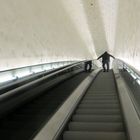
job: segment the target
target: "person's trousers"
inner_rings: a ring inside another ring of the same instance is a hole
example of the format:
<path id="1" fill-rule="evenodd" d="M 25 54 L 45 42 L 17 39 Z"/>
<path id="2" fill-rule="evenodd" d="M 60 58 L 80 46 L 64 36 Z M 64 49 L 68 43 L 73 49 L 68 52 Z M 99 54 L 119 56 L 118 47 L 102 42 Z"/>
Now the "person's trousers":
<path id="1" fill-rule="evenodd" d="M 85 65 L 85 71 L 91 71 L 92 65 L 93 64 L 87 63 Z"/>
<path id="2" fill-rule="evenodd" d="M 105 62 L 103 62 L 102 65 L 104 72 L 107 71 L 108 73 L 109 69 L 109 62 L 107 61 Z"/>

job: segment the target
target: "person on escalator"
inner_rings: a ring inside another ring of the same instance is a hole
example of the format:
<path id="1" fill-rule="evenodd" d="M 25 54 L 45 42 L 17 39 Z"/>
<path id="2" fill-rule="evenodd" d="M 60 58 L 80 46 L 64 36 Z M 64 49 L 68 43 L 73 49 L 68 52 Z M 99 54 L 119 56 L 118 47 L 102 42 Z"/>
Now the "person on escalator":
<path id="1" fill-rule="evenodd" d="M 86 72 L 90 72 L 92 68 L 92 60 L 89 60 L 85 62 L 85 70 Z"/>
<path id="2" fill-rule="evenodd" d="M 111 56 L 114 60 L 116 58 L 110 54 L 106 51 L 107 52 L 105 52 L 100 56 L 97 58 L 97 60 L 101 58 L 102 58 L 102 63 L 103 71 L 106 72 L 107 71 L 108 73 L 109 69 L 110 58 Z M 106 69 L 106 67 L 107 67 L 107 68 Z"/>

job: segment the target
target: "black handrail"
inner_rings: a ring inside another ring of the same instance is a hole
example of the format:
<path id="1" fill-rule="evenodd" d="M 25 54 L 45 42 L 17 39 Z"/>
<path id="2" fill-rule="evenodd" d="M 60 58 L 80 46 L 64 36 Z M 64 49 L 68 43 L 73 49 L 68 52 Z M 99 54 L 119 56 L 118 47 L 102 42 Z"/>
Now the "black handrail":
<path id="1" fill-rule="evenodd" d="M 133 73 L 135 73 L 136 78 L 132 78 L 134 81 L 139 80 L 140 80 L 140 72 L 132 66 L 125 62 L 119 59 L 117 59 L 117 61 L 122 63 L 123 67 L 123 69 L 128 69 L 128 67 L 130 71 L 131 69 L 130 76 L 133 70 Z M 137 97 L 133 96 L 135 95 L 131 93 L 133 93 L 130 89 L 129 96 L 131 100 L 138 115 L 140 121 L 140 107 L 137 101 L 136 100 Z"/>
<path id="2" fill-rule="evenodd" d="M 45 71 L 30 75 L 31 76 L 27 76 L 25 77 L 20 79 L 14 80 L 8 82 L 2 83 L 4 84 L 0 86 L 0 95 L 5 93 L 6 92 L 15 88 L 16 86 L 16 88 L 22 85 L 28 83 L 26 82 L 30 82 L 36 79 L 38 79 L 45 76 L 49 74 L 65 68 L 71 66 L 71 65 L 79 63 L 80 62 L 75 62 L 75 63 L 64 66 L 54 69 L 53 69 L 49 71 Z"/>
<path id="3" fill-rule="evenodd" d="M 47 63 L 37 64 L 33 65 L 25 66 L 22 67 L 9 69 L 0 71 L 0 73 L 10 71 L 14 71 L 14 70 L 26 68 L 31 67 L 35 67 L 49 64 L 61 63 L 68 62 L 79 62 L 77 61 L 61 61 L 59 62 L 55 62 Z"/>
<path id="4" fill-rule="evenodd" d="M 120 62 L 123 64 L 123 68 L 125 68 L 126 65 L 128 68 L 129 68 L 140 77 L 140 71 L 135 68 L 122 60 L 118 59 L 116 60 Z"/>
<path id="5" fill-rule="evenodd" d="M 20 105 L 29 100 L 41 94 L 40 92 L 38 93 L 39 92 L 34 93 L 29 91 L 32 90 L 36 87 L 40 85 L 45 83 L 47 79 L 51 78 L 52 77 L 56 76 L 60 74 L 62 74 L 66 71 L 70 71 L 68 70 L 76 68 L 78 67 L 78 69 L 82 67 L 79 66 L 84 65 L 84 61 L 81 62 L 77 63 L 65 68 L 54 72 L 55 73 L 50 73 L 50 74 L 45 76 L 41 78 L 26 84 L 9 91 L 4 94 L 0 95 L 0 117 L 4 116 L 2 115 L 4 114 L 15 108 Z M 28 91 L 31 92 L 27 94 Z M 40 90 L 42 90 L 41 88 Z M 83 70 L 83 67 L 82 68 Z"/>

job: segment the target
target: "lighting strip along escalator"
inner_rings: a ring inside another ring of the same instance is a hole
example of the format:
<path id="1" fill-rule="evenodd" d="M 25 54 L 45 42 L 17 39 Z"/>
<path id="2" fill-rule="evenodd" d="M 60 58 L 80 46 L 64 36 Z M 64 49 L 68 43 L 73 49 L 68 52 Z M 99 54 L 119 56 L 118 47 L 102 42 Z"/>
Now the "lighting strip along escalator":
<path id="1" fill-rule="evenodd" d="M 11 81 L 8 82 L 8 81 L 0 85 L 0 95 L 5 93 L 16 88 L 28 83 L 43 77 L 49 75 L 49 74 L 53 74 L 53 73 L 63 69 L 66 68 L 70 67 L 71 66 L 80 63 L 78 62 L 76 63 L 70 64 L 59 68 L 53 69 L 49 71 L 45 71 L 37 73 L 32 74 L 18 79 Z"/>
<path id="2" fill-rule="evenodd" d="M 42 95 L 26 104 L 17 109 L 6 116 L 0 119 L 0 139 L 3 140 L 31 140 L 32 138 L 50 118 L 52 115 L 60 106 L 72 92 L 78 85 L 84 79 L 89 75 L 89 73 L 85 73 L 83 72 L 79 74 L 78 74 L 75 76 L 64 81 L 65 82 L 60 83 L 53 88 L 44 92 Z"/>
<path id="3" fill-rule="evenodd" d="M 97 77 L 88 90 L 83 98 L 72 116 L 71 121 L 68 123 L 67 128 L 63 133 L 62 137 L 59 139 L 68 140 L 126 140 L 126 134 L 120 104 L 116 87 L 114 79 L 114 76 L 112 70 L 107 73 L 101 72 Z"/>

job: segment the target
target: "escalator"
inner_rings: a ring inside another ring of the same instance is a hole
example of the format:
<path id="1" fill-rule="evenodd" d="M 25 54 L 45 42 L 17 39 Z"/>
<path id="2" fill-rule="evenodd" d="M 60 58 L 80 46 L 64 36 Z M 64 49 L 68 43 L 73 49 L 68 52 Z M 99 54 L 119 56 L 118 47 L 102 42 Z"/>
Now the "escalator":
<path id="1" fill-rule="evenodd" d="M 25 104 L 15 110 L 9 114 L 0 119 L 0 139 L 5 140 L 29 140 L 33 138 L 34 136 L 50 118 L 53 114 L 72 92 L 78 85 L 82 80 L 86 78 L 89 73 L 85 73 L 83 72 L 79 74 L 62 82 L 54 87 L 46 91 L 38 97 L 28 103 Z"/>
<path id="2" fill-rule="evenodd" d="M 77 63 L 75 63 L 73 64 L 67 65 L 59 68 L 53 69 L 49 71 L 45 71 L 37 73 L 32 74 L 18 79 L 12 81 L 6 82 L 2 84 L 0 84 L 0 95 L 1 95 L 7 92 L 23 85 L 31 82 L 38 79 L 53 73 L 68 67 L 73 65 Z"/>
<path id="3" fill-rule="evenodd" d="M 94 82 L 93 82 L 80 102 L 72 115 L 71 119 L 65 128 L 62 135 L 61 135 L 60 139 L 67 140 L 125 140 L 127 139 L 123 116 L 119 100 L 117 89 L 115 83 L 113 72 L 114 71 L 110 71 L 108 72 L 101 72 L 97 77 Z"/>

